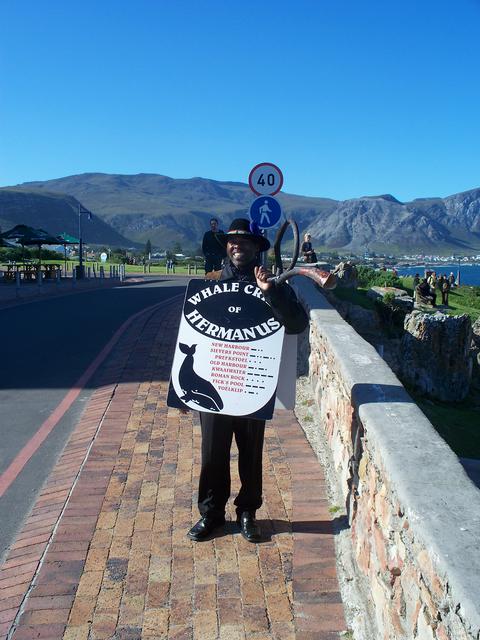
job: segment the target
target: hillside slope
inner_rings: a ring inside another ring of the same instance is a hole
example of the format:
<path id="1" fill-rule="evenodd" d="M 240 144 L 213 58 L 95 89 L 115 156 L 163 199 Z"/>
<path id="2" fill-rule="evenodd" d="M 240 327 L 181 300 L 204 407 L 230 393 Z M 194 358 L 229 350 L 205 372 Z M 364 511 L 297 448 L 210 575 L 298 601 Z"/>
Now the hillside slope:
<path id="1" fill-rule="evenodd" d="M 24 224 L 37 228 L 43 228 L 53 235 L 58 235 L 64 232 L 78 238 L 78 210 L 79 202 L 72 196 L 62 194 L 12 188 L 1 188 L 0 193 L 0 227 L 4 232 L 18 224 Z M 88 220 L 86 215 L 82 213 L 82 235 L 84 242 L 94 244 L 102 244 L 114 246 L 131 246 L 132 242 L 124 237 L 99 217 L 93 216 L 92 220 Z"/>
<path id="2" fill-rule="evenodd" d="M 294 216 L 302 233 L 310 231 L 317 249 L 362 252 L 366 249 L 389 253 L 471 253 L 480 251 L 480 188 L 442 198 L 425 198 L 402 203 L 391 195 L 368 196 L 342 201 L 282 193 L 277 196 L 287 217 Z M 211 216 L 218 216 L 224 229 L 234 217 L 247 216 L 253 195 L 246 184 L 234 182 L 222 182 L 203 178 L 175 179 L 155 174 L 119 175 L 89 173 L 40 182 L 23 183 L 14 190 L 40 193 L 63 193 L 74 197 L 131 242 L 145 243 L 148 238 L 158 248 L 171 248 L 178 241 L 185 250 L 197 249 Z"/>
<path id="3" fill-rule="evenodd" d="M 155 247 L 169 248 L 176 242 L 192 249 L 198 248 L 205 231 L 209 228 L 209 218 L 213 215 L 219 218 L 224 229 L 234 217 L 246 216 L 254 196 L 246 184 L 231 182 L 220 182 L 203 178 L 175 179 L 155 174 L 119 175 L 94 173 L 73 176 L 42 182 L 23 183 L 15 188 L 23 189 L 48 190 L 72 195 L 126 237 L 143 243 L 149 238 Z M 318 215 L 335 208 L 336 200 L 280 194 L 279 199 L 286 215 L 294 215 L 304 228 Z"/>
<path id="4" fill-rule="evenodd" d="M 404 204 L 390 196 L 366 197 L 339 202 L 335 211 L 311 223 L 309 230 L 319 246 L 347 249 L 358 251 L 368 247 L 378 252 L 395 253 L 409 253 L 418 252 L 441 253 L 449 252 L 462 253 L 480 251 L 480 188 L 444 198 L 419 199 Z"/>

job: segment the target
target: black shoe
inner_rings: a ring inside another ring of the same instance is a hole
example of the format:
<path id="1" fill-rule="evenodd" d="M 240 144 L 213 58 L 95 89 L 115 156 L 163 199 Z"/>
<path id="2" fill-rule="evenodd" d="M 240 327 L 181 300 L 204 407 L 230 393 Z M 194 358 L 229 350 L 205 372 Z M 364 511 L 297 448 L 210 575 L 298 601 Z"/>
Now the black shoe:
<path id="1" fill-rule="evenodd" d="M 262 536 L 260 527 L 257 522 L 253 513 L 249 512 L 244 512 L 237 517 L 237 521 L 240 527 L 243 537 L 248 541 L 253 543 L 258 542 L 262 540 Z"/>
<path id="2" fill-rule="evenodd" d="M 199 541 L 207 539 L 212 533 L 215 529 L 225 524 L 225 519 L 213 518 L 208 516 L 203 516 L 190 530 L 187 534 L 189 538 L 195 541 Z"/>

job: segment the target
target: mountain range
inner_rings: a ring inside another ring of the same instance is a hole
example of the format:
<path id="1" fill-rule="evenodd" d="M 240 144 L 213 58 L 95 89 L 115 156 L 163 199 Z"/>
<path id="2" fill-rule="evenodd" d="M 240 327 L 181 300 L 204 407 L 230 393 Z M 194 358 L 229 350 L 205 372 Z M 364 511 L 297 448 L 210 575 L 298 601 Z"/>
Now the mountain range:
<path id="1" fill-rule="evenodd" d="M 177 243 L 185 250 L 197 250 L 212 215 L 219 218 L 224 229 L 234 217 L 246 216 L 254 197 L 247 184 L 236 182 L 224 182 L 203 178 L 177 179 L 155 174 L 121 175 L 88 173 L 40 182 L 30 182 L 0 189 L 0 224 L 3 229 L 21 222 L 45 228 L 52 233 L 67 232 L 77 236 L 78 202 L 94 213 L 94 224 L 84 227 L 86 242 L 122 246 L 143 245 L 149 239 L 154 247 L 170 249 Z M 295 218 L 302 233 L 311 232 L 315 249 L 360 252 L 367 250 L 390 254 L 417 253 L 441 254 L 458 253 L 468 254 L 480 252 L 480 188 L 442 198 L 424 198 L 402 203 L 391 195 L 367 196 L 342 201 L 283 193 L 276 195 L 286 216 Z"/>

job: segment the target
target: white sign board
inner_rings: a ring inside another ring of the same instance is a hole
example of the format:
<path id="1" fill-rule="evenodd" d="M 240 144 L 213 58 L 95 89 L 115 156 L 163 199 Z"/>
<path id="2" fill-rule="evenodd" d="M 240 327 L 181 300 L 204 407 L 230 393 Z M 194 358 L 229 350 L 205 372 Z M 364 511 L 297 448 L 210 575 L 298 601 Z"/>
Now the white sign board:
<path id="1" fill-rule="evenodd" d="M 250 188 L 257 196 L 264 195 L 274 195 L 280 191 L 283 185 L 283 175 L 280 169 L 275 165 L 271 163 L 260 163 L 252 169 L 249 175 L 249 184 Z"/>
<path id="2" fill-rule="evenodd" d="M 191 280 L 187 289 L 174 356 L 167 402 L 168 406 L 183 407 L 211 413 L 250 417 L 261 420 L 272 418 L 275 401 L 284 333 L 283 325 L 274 317 L 270 306 L 266 303 L 256 283 Z"/>

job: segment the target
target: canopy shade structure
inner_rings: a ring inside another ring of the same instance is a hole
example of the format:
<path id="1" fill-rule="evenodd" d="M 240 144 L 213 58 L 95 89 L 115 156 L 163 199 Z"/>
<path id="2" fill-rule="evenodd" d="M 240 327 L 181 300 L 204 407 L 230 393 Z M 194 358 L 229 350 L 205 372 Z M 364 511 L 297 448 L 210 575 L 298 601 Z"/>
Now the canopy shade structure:
<path id="1" fill-rule="evenodd" d="M 64 232 L 57 237 L 60 241 L 59 243 L 64 245 L 69 244 L 79 244 L 80 240 Z"/>
<path id="2" fill-rule="evenodd" d="M 42 229 L 38 229 L 25 225 L 16 225 L 16 226 L 2 234 L 0 237 L 9 240 L 15 240 L 23 246 L 39 246 L 39 263 L 41 262 L 40 253 L 42 245 L 57 245 L 62 243 L 58 237 L 54 236 Z"/>
<path id="3" fill-rule="evenodd" d="M 62 244 L 63 242 L 57 237 L 42 229 L 38 229 L 25 225 L 16 225 L 16 226 L 0 235 L 0 238 L 10 240 L 14 240 L 23 245 Z"/>
<path id="4" fill-rule="evenodd" d="M 46 231 L 42 229 L 34 229 L 34 233 L 33 237 L 24 241 L 24 245 L 39 245 L 37 246 L 46 245 L 56 245 L 61 244 L 59 237 L 51 235 Z"/>
<path id="5" fill-rule="evenodd" d="M 80 240 L 70 235 L 64 232 L 58 236 L 60 242 L 64 247 L 64 260 L 65 274 L 67 270 L 67 253 L 66 246 L 72 244 L 78 244 L 79 246 Z"/>
<path id="6" fill-rule="evenodd" d="M 3 238 L 9 240 L 15 240 L 21 244 L 25 243 L 22 241 L 35 237 L 35 229 L 27 225 L 20 224 L 5 232 L 0 235 Z"/>

